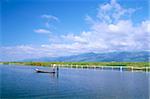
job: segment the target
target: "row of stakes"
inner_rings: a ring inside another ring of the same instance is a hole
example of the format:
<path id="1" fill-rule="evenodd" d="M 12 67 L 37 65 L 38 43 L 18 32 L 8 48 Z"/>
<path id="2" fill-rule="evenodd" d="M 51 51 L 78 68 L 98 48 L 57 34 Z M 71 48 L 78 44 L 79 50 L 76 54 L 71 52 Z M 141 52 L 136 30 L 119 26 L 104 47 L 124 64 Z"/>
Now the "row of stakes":
<path id="1" fill-rule="evenodd" d="M 114 66 L 93 66 L 83 65 L 85 66 L 81 65 L 68 65 L 56 64 L 58 65 L 55 64 L 50 65 L 53 67 L 59 66 L 57 67 L 62 67 L 75 68 L 80 68 L 84 69 L 82 68 L 86 69 L 84 68 L 89 69 L 99 69 L 104 70 L 105 69 L 109 69 L 113 70 L 118 69 L 121 71 L 125 70 L 129 70 L 133 71 L 138 70 L 146 70 L 144 71 L 149 72 L 150 68 L 150 67 L 141 67 L 145 69 L 138 69 L 135 67 L 128 67 L 118 66 L 120 67 Z"/>

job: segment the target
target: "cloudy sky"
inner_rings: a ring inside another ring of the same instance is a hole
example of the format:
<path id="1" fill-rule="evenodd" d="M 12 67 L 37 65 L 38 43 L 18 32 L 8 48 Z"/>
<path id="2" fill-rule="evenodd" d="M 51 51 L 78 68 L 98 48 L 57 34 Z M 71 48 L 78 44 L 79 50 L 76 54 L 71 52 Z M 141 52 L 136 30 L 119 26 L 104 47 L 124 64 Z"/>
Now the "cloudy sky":
<path id="1" fill-rule="evenodd" d="M 150 23 L 150 19 L 148 11 L 150 10 L 149 5 L 149 0 L 1 0 L 1 21 L 0 19 L 1 27 L 1 42 L 0 47 L 1 61 L 12 61 L 26 59 L 30 58 L 51 57 L 72 55 L 77 54 L 91 52 L 99 53 L 103 52 L 122 51 L 142 51 L 149 50 Z"/>

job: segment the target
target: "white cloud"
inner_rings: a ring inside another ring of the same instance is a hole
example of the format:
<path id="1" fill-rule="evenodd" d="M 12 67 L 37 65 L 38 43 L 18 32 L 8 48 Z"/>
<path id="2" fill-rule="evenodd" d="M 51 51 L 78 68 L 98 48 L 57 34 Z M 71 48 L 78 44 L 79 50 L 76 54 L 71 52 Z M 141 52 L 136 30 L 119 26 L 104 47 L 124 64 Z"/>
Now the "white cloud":
<path id="1" fill-rule="evenodd" d="M 86 43 L 87 42 L 86 39 L 81 37 L 82 36 L 77 36 L 73 34 L 69 34 L 67 35 L 63 35 L 62 37 L 63 39 L 67 39 L 72 41 L 75 42 Z"/>
<path id="2" fill-rule="evenodd" d="M 150 29 L 150 21 L 146 20 L 144 20 L 138 24 L 134 24 L 131 18 L 132 14 L 134 14 L 135 9 L 131 8 L 127 8 L 127 9 L 123 7 L 114 0 L 110 0 L 112 1 L 109 3 L 100 5 L 97 12 L 96 17 L 86 16 L 86 21 L 90 23 L 90 26 L 89 31 L 84 31 L 78 34 L 78 35 L 71 33 L 66 34 L 68 35 L 62 35 L 58 36 L 54 35 L 49 35 L 49 38 L 51 43 L 38 46 L 25 46 L 25 45 L 10 47 L 5 47 L 0 49 L 4 52 L 1 54 L 8 55 L 4 57 L 14 59 L 20 59 L 20 57 L 25 59 L 28 58 L 47 57 L 60 56 L 76 54 L 90 52 L 96 52 L 101 53 L 99 52 L 118 51 L 132 51 L 149 50 Z M 46 18 L 50 20 L 58 20 L 58 18 L 51 16 L 47 15 L 43 15 L 43 18 Z M 50 33 L 50 31 L 48 30 L 42 29 L 38 29 L 34 32 L 41 33 Z"/>
<path id="3" fill-rule="evenodd" d="M 50 30 L 44 29 L 35 29 L 34 32 L 42 34 L 47 34 L 51 33 Z"/>
<path id="4" fill-rule="evenodd" d="M 119 31 L 119 27 L 115 25 L 111 24 L 109 26 L 109 30 L 113 32 L 118 32 Z"/>
<path id="5" fill-rule="evenodd" d="M 34 29 L 34 32 L 43 34 L 47 34 L 51 33 L 51 32 L 55 27 L 52 25 L 53 21 L 59 21 L 58 17 L 51 15 L 45 14 L 40 17 L 46 19 L 45 26 L 46 29 L 41 28 L 39 29 Z"/>
<path id="6" fill-rule="evenodd" d="M 58 17 L 52 15 L 46 14 L 45 14 L 41 16 L 43 19 L 46 19 L 45 26 L 48 28 L 52 27 L 51 24 L 56 21 L 56 22 L 60 22 L 59 21 Z"/>
<path id="7" fill-rule="evenodd" d="M 46 19 L 45 26 L 46 29 L 41 28 L 39 29 L 35 29 L 34 32 L 42 34 L 48 34 L 52 32 L 52 31 L 55 27 L 52 25 L 53 21 L 57 21 L 58 22 L 59 21 L 58 17 L 51 15 L 45 14 L 40 17 Z"/>
<path id="8" fill-rule="evenodd" d="M 58 17 L 51 15 L 45 14 L 40 17 L 45 18 L 49 20 L 49 21 L 52 20 L 58 21 L 59 20 Z"/>
<path id="9" fill-rule="evenodd" d="M 106 4 L 103 4 L 99 6 L 97 16 L 93 18 L 92 17 L 88 15 L 85 19 L 90 23 L 91 23 L 90 30 L 85 32 L 81 32 L 80 35 L 69 34 L 64 36 L 66 40 L 67 39 L 71 41 L 69 42 L 78 43 L 79 43 L 87 49 L 90 49 L 90 51 L 100 52 L 109 51 L 119 51 L 117 50 L 126 51 L 145 50 L 149 50 L 149 35 L 150 37 L 149 29 L 150 31 L 149 27 L 150 21 L 144 21 L 140 23 L 137 23 L 140 25 L 135 25 L 131 19 L 132 13 L 133 15 L 136 10 L 137 9 L 129 8 L 123 8 L 120 4 L 115 1 L 117 0 L 111 0 L 111 2 Z"/>
<path id="10" fill-rule="evenodd" d="M 1 47 L 0 50 L 1 54 L 0 61 L 10 61 L 21 60 L 34 58 L 47 57 L 52 57 L 63 56 L 75 54 L 79 53 L 80 48 L 81 46 L 77 44 L 73 44 L 72 46 L 65 44 L 47 44 L 38 46 L 32 45 L 23 45 L 15 46 L 5 47 Z M 79 48 L 79 50 L 76 50 L 76 48 Z"/>
<path id="11" fill-rule="evenodd" d="M 128 16 L 129 19 L 131 17 L 129 16 L 133 15 L 131 14 L 137 10 L 132 8 L 127 9 L 123 8 L 120 4 L 115 1 L 117 0 L 111 0 L 111 2 L 109 3 L 100 5 L 98 10 L 97 17 L 103 22 L 109 23 L 113 23 L 118 22 L 119 19 L 122 19 L 123 16 Z"/>

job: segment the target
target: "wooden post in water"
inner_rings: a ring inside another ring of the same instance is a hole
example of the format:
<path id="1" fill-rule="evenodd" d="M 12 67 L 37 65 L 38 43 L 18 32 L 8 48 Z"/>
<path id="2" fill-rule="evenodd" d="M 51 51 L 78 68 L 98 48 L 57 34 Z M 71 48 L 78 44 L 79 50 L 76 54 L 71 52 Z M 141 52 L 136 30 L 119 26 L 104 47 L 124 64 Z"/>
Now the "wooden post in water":
<path id="1" fill-rule="evenodd" d="M 146 72 L 148 72 L 148 67 L 144 67 L 146 68 Z"/>
<path id="2" fill-rule="evenodd" d="M 86 66 L 88 70 L 88 65 L 86 65 Z"/>
<path id="3" fill-rule="evenodd" d="M 67 70 L 68 68 L 68 66 L 70 65 L 66 64 Z"/>
<path id="4" fill-rule="evenodd" d="M 70 64 L 71 69 L 72 68 L 72 64 Z"/>
<path id="5" fill-rule="evenodd" d="M 131 68 L 131 69 L 133 73 L 133 65 Z"/>
<path id="6" fill-rule="evenodd" d="M 102 69 L 103 71 L 103 67 L 102 65 Z"/>
<path id="7" fill-rule="evenodd" d="M 59 70 L 59 66 L 56 67 L 56 71 L 58 74 Z"/>
<path id="8" fill-rule="evenodd" d="M 122 73 L 122 67 L 121 65 L 120 70 Z"/>

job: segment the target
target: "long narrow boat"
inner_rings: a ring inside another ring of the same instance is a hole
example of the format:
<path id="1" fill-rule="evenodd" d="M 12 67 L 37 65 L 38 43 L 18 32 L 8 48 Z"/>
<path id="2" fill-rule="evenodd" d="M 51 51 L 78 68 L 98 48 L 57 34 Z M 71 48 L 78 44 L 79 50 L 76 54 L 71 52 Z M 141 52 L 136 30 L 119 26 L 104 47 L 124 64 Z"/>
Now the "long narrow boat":
<path id="1" fill-rule="evenodd" d="M 34 70 L 38 73 L 56 73 L 53 71 L 48 71 L 36 69 Z"/>

